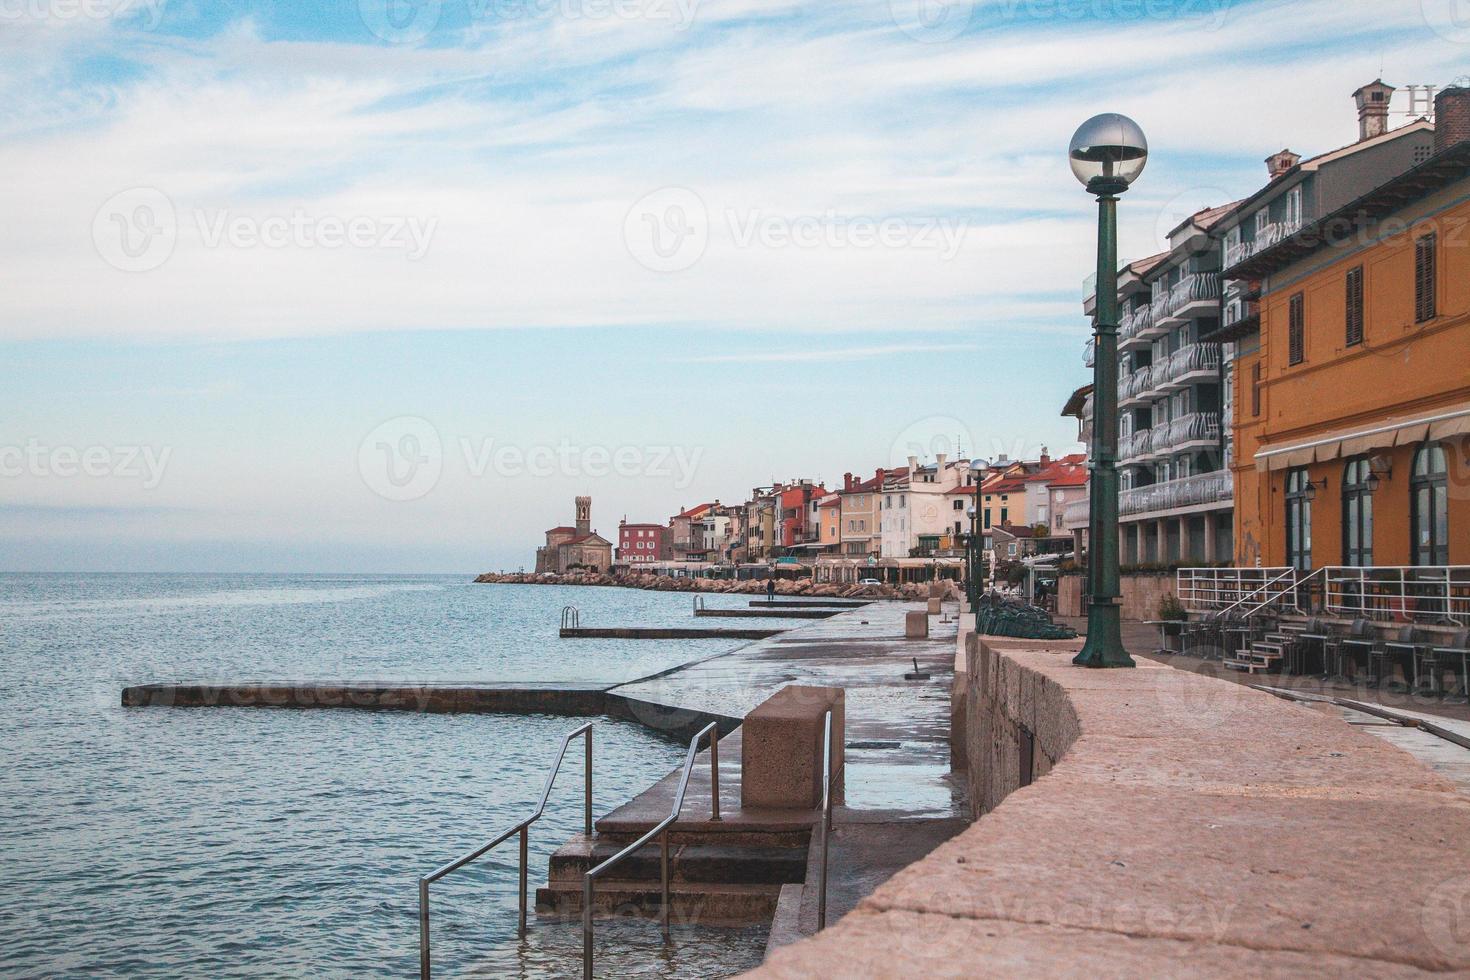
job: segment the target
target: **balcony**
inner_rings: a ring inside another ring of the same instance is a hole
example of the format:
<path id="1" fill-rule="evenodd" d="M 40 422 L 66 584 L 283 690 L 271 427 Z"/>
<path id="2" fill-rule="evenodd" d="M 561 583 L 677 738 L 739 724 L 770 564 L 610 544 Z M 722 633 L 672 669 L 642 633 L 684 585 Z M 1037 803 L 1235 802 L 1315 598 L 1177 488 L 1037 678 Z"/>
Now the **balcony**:
<path id="1" fill-rule="evenodd" d="M 1145 305 L 1136 308 L 1122 317 L 1120 322 L 1119 343 L 1120 350 L 1146 343 L 1149 338 L 1154 335 L 1152 306 Z"/>
<path id="2" fill-rule="evenodd" d="M 1096 340 L 1088 340 L 1084 349 L 1084 366 L 1090 368 L 1094 367 Z"/>
<path id="3" fill-rule="evenodd" d="M 1194 343 L 1183 346 L 1164 361 L 1166 367 L 1160 388 L 1165 391 L 1181 389 L 1197 381 L 1217 380 L 1220 362 L 1220 349 L 1218 345 Z"/>
<path id="4" fill-rule="evenodd" d="M 1175 319 L 1187 319 L 1208 315 L 1217 309 L 1221 286 L 1220 276 L 1217 272 L 1187 274 L 1171 289 L 1169 295 L 1169 315 Z"/>
<path id="5" fill-rule="evenodd" d="M 1120 379 L 1118 387 L 1118 394 L 1120 407 L 1136 402 L 1142 401 L 1145 394 L 1149 389 L 1151 374 L 1151 367 L 1143 367 Z"/>
<path id="6" fill-rule="evenodd" d="M 1065 505 L 1062 516 L 1063 528 L 1068 531 L 1088 528 L 1090 515 L 1089 500 L 1078 500 Z"/>
<path id="7" fill-rule="evenodd" d="M 1119 459 L 1129 463 L 1141 463 L 1150 453 L 1150 430 L 1143 430 L 1128 436 L 1121 436 L 1119 440 Z"/>
<path id="8" fill-rule="evenodd" d="M 1217 412 L 1197 412 L 1184 415 L 1172 420 L 1165 426 L 1156 426 L 1153 431 L 1163 429 L 1168 432 L 1167 443 L 1169 451 L 1176 452 L 1218 444 L 1221 430 L 1221 415 Z"/>
<path id="9" fill-rule="evenodd" d="M 1139 336 L 1146 340 L 1166 333 L 1171 326 L 1169 319 L 1169 309 L 1170 291 L 1165 288 L 1159 287 L 1150 304 L 1151 313 L 1148 333 L 1140 332 Z"/>
<path id="10" fill-rule="evenodd" d="M 1253 250 L 1253 243 L 1248 241 L 1241 241 L 1225 248 L 1223 254 L 1223 267 L 1227 269 L 1250 257 Z"/>
<path id="11" fill-rule="evenodd" d="M 1122 491 L 1119 498 L 1119 516 L 1133 516 L 1188 507 L 1230 502 L 1233 498 L 1233 481 L 1229 471 L 1220 470 Z"/>
<path id="12" fill-rule="evenodd" d="M 1305 223 L 1301 217 L 1292 220 L 1272 223 L 1258 230 L 1253 241 L 1243 241 L 1228 248 L 1224 253 L 1224 267 L 1228 269 L 1264 250 L 1282 241 L 1301 229 Z"/>

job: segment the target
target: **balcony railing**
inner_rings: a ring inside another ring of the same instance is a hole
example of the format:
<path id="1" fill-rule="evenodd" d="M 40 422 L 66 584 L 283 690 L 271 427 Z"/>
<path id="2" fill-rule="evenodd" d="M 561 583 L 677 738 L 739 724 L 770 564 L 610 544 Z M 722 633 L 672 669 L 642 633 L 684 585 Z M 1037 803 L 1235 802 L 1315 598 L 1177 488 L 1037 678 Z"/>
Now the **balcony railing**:
<path id="1" fill-rule="evenodd" d="M 1062 519 L 1063 526 L 1067 531 L 1088 527 L 1090 519 L 1090 509 L 1088 500 L 1078 500 L 1066 504 L 1063 510 Z"/>
<path id="2" fill-rule="evenodd" d="M 1096 341 L 1094 340 L 1088 340 L 1084 349 L 1084 366 L 1090 368 L 1094 366 Z"/>
<path id="3" fill-rule="evenodd" d="M 1120 327 L 1120 341 L 1132 340 L 1152 327 L 1153 319 L 1153 311 L 1151 305 L 1143 305 L 1126 314 L 1121 318 Z"/>
<path id="4" fill-rule="evenodd" d="M 1119 438 L 1119 457 L 1124 460 L 1134 460 L 1146 455 L 1150 452 L 1150 430 L 1144 430 Z"/>
<path id="5" fill-rule="evenodd" d="M 1218 441 L 1220 435 L 1221 415 L 1216 412 L 1198 412 L 1184 415 L 1170 421 L 1166 427 L 1156 425 L 1155 430 L 1166 428 L 1168 433 L 1167 442 L 1168 448 L 1174 448 L 1189 442 L 1202 441 Z"/>
<path id="6" fill-rule="evenodd" d="M 1298 231 L 1305 223 L 1302 218 L 1272 223 L 1257 231 L 1255 239 L 1251 241 L 1243 241 L 1224 250 L 1224 266 L 1229 268 L 1249 258 L 1255 254 L 1278 243 Z"/>
<path id="7" fill-rule="evenodd" d="M 1215 344 L 1194 343 L 1183 346 L 1168 357 L 1165 384 L 1175 382 L 1188 375 L 1200 372 L 1217 372 L 1220 364 L 1220 347 Z"/>
<path id="8" fill-rule="evenodd" d="M 1122 491 L 1119 498 L 1119 513 L 1126 516 L 1229 501 L 1233 498 L 1233 482 L 1229 471 L 1220 470 Z"/>
<path id="9" fill-rule="evenodd" d="M 1185 308 L 1196 303 L 1218 300 L 1221 288 L 1219 273 L 1193 273 L 1185 276 L 1170 289 L 1168 307 L 1170 316 L 1176 315 Z"/>
<path id="10" fill-rule="evenodd" d="M 1151 368 L 1146 366 L 1130 373 L 1122 378 L 1119 383 L 1119 402 L 1139 397 L 1148 390 L 1151 376 Z"/>
<path id="11" fill-rule="evenodd" d="M 1166 319 L 1169 314 L 1169 306 L 1170 292 L 1166 289 L 1159 289 L 1153 297 L 1150 305 L 1151 313 L 1150 324 Z"/>

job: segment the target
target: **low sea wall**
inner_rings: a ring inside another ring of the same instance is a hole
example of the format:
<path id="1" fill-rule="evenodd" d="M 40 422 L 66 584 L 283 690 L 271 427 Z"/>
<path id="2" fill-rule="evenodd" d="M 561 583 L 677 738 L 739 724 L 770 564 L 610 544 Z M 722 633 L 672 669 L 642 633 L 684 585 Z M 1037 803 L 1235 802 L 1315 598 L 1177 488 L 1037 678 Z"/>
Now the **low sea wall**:
<path id="1" fill-rule="evenodd" d="M 1122 617 L 1127 620 L 1140 621 L 1158 620 L 1159 616 L 1159 605 L 1164 596 L 1175 592 L 1176 582 L 1174 574 L 1126 574 L 1121 577 L 1120 584 Z M 1058 615 L 1075 617 L 1087 615 L 1083 601 L 1084 575 L 1066 575 L 1058 579 Z"/>
<path id="2" fill-rule="evenodd" d="M 956 693 L 965 752 L 961 767 L 978 819 L 969 829 L 892 878 L 829 930 L 776 952 L 752 977 L 1008 976 L 1296 975 L 1403 976 L 1470 971 L 1470 799 L 1406 753 L 1345 723 L 1334 709 L 1287 703 L 1248 688 L 1147 662 L 1132 670 L 1089 670 L 1069 664 L 1079 643 L 971 637 L 966 641 Z"/>

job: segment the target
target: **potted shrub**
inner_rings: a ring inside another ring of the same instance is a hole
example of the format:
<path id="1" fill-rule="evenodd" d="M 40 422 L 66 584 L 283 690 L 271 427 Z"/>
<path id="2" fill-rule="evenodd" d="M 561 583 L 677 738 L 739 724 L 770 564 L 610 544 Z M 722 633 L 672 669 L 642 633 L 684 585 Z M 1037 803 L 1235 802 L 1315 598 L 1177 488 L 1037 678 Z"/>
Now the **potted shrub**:
<path id="1" fill-rule="evenodd" d="M 1187 619 L 1187 612 L 1178 598 L 1172 593 L 1166 593 L 1159 602 L 1158 617 L 1163 625 L 1164 634 L 1168 636 L 1177 636 L 1181 635 L 1184 623 Z"/>

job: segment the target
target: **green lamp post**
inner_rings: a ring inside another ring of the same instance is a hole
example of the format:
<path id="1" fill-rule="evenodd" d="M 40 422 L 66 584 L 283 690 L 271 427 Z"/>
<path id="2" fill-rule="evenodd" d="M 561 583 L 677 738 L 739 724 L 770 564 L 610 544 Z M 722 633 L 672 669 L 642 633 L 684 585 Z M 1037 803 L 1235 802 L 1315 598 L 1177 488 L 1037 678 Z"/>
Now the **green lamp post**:
<path id="1" fill-rule="evenodd" d="M 1091 668 L 1134 667 L 1135 663 L 1124 648 L 1121 633 L 1117 452 L 1119 427 L 1117 342 L 1118 326 L 1117 289 L 1117 201 L 1144 169 L 1149 149 L 1141 128 L 1129 117 L 1107 112 L 1089 119 L 1075 132 L 1068 151 L 1073 174 L 1098 201 L 1099 217 L 1095 311 L 1094 411 L 1090 458 L 1088 576 L 1090 596 L 1086 642 L 1072 663 Z"/>
<path id="2" fill-rule="evenodd" d="M 978 558 L 979 546 L 977 526 L 979 509 L 975 506 L 971 506 L 968 510 L 970 529 L 967 541 L 967 580 L 969 605 L 972 612 L 977 610 L 979 598 L 979 563 Z"/>

